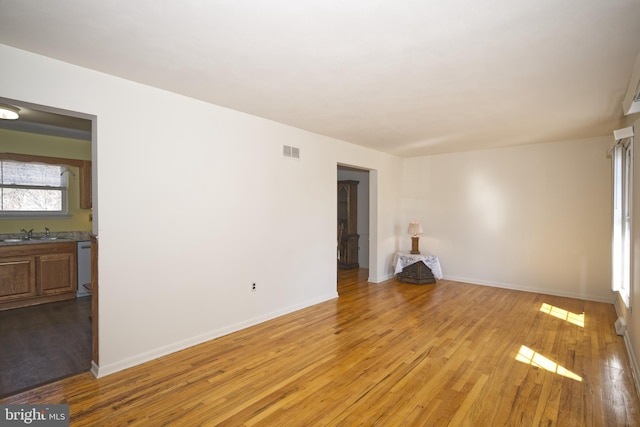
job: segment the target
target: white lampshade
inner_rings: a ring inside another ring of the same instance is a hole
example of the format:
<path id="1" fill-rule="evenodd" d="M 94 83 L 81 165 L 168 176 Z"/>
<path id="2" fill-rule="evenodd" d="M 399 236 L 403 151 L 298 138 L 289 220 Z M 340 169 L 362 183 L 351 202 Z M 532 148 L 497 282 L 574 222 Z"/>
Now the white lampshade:
<path id="1" fill-rule="evenodd" d="M 19 114 L 18 114 L 20 110 L 16 107 L 11 106 L 2 104 L 0 104 L 0 119 L 9 120 L 14 120 L 19 118 Z"/>
<path id="2" fill-rule="evenodd" d="M 423 230 L 421 224 L 418 222 L 410 222 L 408 229 L 408 233 L 415 236 L 415 235 L 422 234 Z"/>

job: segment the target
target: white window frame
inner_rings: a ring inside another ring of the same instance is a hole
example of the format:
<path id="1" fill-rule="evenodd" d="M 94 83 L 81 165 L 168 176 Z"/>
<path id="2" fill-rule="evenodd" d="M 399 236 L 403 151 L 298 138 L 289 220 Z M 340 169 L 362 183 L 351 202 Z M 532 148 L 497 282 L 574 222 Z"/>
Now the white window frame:
<path id="1" fill-rule="evenodd" d="M 613 192 L 613 218 L 612 253 L 612 290 L 618 292 L 626 307 L 631 309 L 631 290 L 632 282 L 631 278 L 632 268 L 632 208 L 633 202 L 632 198 L 633 190 L 633 136 L 617 142 L 612 150 Z"/>

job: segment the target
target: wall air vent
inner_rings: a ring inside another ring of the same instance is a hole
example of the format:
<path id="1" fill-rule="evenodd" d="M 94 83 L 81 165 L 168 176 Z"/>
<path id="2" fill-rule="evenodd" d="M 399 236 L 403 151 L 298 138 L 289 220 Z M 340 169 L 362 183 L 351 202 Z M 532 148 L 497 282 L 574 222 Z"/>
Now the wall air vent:
<path id="1" fill-rule="evenodd" d="M 283 145 L 283 156 L 296 159 L 300 159 L 300 149 L 297 147 Z"/>

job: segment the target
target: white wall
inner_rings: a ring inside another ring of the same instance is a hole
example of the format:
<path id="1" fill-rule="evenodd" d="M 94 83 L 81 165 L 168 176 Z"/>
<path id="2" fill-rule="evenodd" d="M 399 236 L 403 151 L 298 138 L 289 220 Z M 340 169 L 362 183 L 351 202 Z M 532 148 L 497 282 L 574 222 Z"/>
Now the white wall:
<path id="1" fill-rule="evenodd" d="M 374 257 L 370 273 L 373 281 L 382 280 L 395 247 L 395 228 L 399 221 L 401 159 L 364 148 L 12 48 L 0 44 L 0 61 L 3 65 L 0 93 L 2 97 L 96 115 L 97 123 L 93 148 L 94 172 L 94 229 L 99 241 L 99 314 L 100 362 L 99 375 L 105 375 L 185 347 L 336 296 L 335 228 L 336 164 L 351 164 L 374 170 L 372 182 L 377 208 L 373 215 L 372 232 Z M 283 143 L 301 148 L 301 161 L 281 156 Z M 257 282 L 257 292 L 250 292 L 251 282 Z"/>
<path id="2" fill-rule="evenodd" d="M 611 208 L 611 168 L 606 153 L 612 142 L 611 138 L 595 138 L 581 141 L 550 143 L 405 159 L 403 192 L 404 224 L 414 219 L 422 223 L 425 233 L 420 240 L 420 252 L 438 255 L 446 279 L 610 302 L 614 299 L 610 288 Z M 410 237 L 405 233 L 402 240 L 403 250 L 410 250 Z"/>

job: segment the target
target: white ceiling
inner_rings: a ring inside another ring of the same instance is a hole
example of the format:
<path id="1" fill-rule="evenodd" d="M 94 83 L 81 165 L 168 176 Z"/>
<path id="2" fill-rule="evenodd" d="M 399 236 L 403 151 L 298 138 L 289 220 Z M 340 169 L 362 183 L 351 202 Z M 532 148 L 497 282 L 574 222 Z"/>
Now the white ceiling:
<path id="1" fill-rule="evenodd" d="M 410 156 L 530 143 L 605 136 L 621 125 L 622 103 L 635 57 L 640 49 L 640 0 L 161 0 L 0 0 L 0 43 L 5 44 L 189 96 L 393 154 Z"/>

